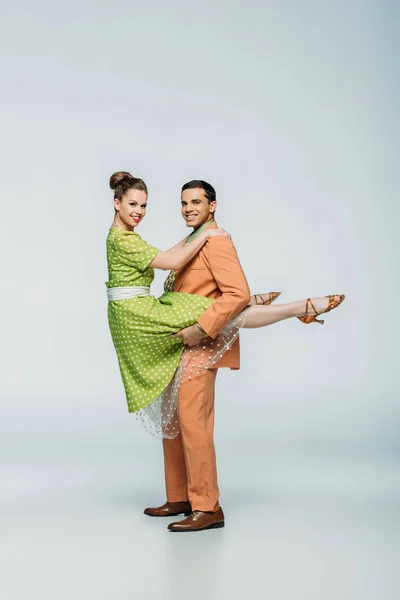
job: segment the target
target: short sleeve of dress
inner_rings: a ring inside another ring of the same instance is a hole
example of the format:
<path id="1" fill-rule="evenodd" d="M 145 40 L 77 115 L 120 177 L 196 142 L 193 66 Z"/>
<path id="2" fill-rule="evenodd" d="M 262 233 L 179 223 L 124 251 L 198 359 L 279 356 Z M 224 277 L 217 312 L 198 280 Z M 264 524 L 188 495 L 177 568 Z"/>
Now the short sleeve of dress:
<path id="1" fill-rule="evenodd" d="M 160 251 L 156 248 L 148 244 L 137 234 L 133 232 L 122 231 L 115 240 L 118 252 L 125 263 L 130 266 L 140 271 L 144 271 Z"/>

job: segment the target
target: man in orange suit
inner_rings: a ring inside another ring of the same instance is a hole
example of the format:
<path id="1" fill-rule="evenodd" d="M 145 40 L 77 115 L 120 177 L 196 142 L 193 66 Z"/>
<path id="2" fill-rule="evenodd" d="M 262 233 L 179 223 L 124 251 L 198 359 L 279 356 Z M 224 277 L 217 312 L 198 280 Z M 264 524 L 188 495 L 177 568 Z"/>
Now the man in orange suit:
<path id="1" fill-rule="evenodd" d="M 152 516 L 174 516 L 183 514 L 187 517 L 183 520 L 169 525 L 170 531 L 196 531 L 224 526 L 224 514 L 220 506 L 215 453 L 213 437 L 214 421 L 214 394 L 216 377 L 219 368 L 240 369 L 239 339 L 238 338 L 233 345 L 212 368 L 202 369 L 180 385 L 178 404 L 181 433 L 175 439 L 164 439 L 163 444 L 167 501 L 162 507 L 145 509 L 145 514 Z M 211 237 L 197 255 L 175 275 L 174 291 L 202 295 L 216 300 L 203 314 L 196 324 L 184 329 L 176 335 L 181 337 L 185 345 L 191 346 L 212 341 L 225 326 L 248 304 L 250 297 L 248 285 L 233 244 L 229 237 Z M 181 198 L 182 214 L 188 227 L 193 227 L 192 237 L 204 229 L 217 227 L 214 217 L 217 203 L 214 188 L 205 181 L 196 180 L 183 185 Z"/>

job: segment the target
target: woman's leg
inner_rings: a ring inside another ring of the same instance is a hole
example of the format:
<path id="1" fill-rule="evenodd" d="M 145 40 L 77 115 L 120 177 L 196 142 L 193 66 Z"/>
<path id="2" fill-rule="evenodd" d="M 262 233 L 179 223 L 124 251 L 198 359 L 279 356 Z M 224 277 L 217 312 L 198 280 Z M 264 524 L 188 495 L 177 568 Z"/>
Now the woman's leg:
<path id="1" fill-rule="evenodd" d="M 245 316 L 245 322 L 242 328 L 255 328 L 264 327 L 292 317 L 300 317 L 304 315 L 306 310 L 306 300 L 291 302 L 293 303 L 282 304 L 251 306 L 242 311 Z M 328 306 L 328 297 L 320 297 L 311 299 L 317 313 L 323 312 Z M 314 310 L 310 309 L 308 314 L 314 314 Z M 340 296 L 334 298 L 339 300 Z"/>

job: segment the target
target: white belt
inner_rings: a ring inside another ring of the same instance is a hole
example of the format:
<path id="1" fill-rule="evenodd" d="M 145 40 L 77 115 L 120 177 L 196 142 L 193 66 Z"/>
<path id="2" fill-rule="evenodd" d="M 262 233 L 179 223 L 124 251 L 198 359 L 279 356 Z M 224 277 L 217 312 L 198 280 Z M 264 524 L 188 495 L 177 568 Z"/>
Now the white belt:
<path id="1" fill-rule="evenodd" d="M 124 287 L 116 287 L 107 289 L 107 295 L 108 301 L 120 300 L 125 299 L 141 296 L 150 296 L 150 287 L 144 286 L 126 286 Z"/>

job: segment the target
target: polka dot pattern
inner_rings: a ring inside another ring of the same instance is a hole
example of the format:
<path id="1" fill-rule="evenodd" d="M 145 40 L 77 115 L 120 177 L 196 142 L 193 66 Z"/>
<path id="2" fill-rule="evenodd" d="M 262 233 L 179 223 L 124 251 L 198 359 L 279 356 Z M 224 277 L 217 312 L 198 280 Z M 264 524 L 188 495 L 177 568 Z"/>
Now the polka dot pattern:
<path id="1" fill-rule="evenodd" d="M 169 292 L 157 299 L 153 296 L 138 297 L 108 302 L 108 318 L 111 334 L 118 358 L 120 370 L 125 389 L 129 412 L 135 412 L 143 409 L 160 396 L 171 381 L 179 363 L 184 347 L 180 338 L 174 339 L 170 335 L 194 323 L 207 308 L 212 304 L 213 300 L 197 295 Z M 149 286 L 154 278 L 154 270 L 148 266 L 159 251 L 146 243 L 137 233 L 125 231 L 112 227 L 107 238 L 107 255 L 109 278 L 106 287 Z"/>

